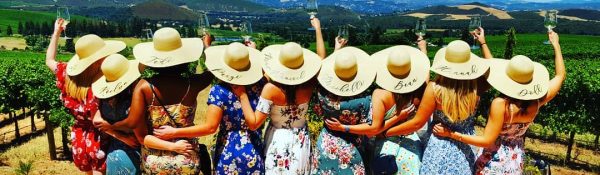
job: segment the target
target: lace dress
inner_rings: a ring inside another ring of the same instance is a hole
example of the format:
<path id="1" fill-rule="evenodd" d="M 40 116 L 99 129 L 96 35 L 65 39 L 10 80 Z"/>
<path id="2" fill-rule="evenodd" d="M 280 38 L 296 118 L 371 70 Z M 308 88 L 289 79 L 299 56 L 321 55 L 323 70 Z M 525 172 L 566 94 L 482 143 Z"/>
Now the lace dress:
<path id="1" fill-rule="evenodd" d="M 261 98 L 260 99 L 256 110 L 269 115 L 270 121 L 265 136 L 265 142 L 266 148 L 265 150 L 266 156 L 265 160 L 266 174 L 279 174 L 283 175 L 302 174 L 306 175 L 310 173 L 310 139 L 307 127 L 307 117 L 308 103 L 304 103 L 299 105 L 292 105 L 284 106 L 272 105 L 271 101 Z"/>
<path id="2" fill-rule="evenodd" d="M 316 148 L 312 154 L 311 159 L 311 174 L 349 174 L 360 175 L 365 174 L 365 166 L 363 162 L 364 151 L 366 143 L 366 137 L 343 132 L 331 131 L 325 125 L 319 136 L 316 144 Z M 331 118 L 337 118 L 342 124 L 349 125 L 354 125 L 362 123 L 371 123 L 368 115 L 370 111 L 371 97 L 371 92 L 367 91 L 352 97 L 341 97 L 328 92 L 322 88 L 320 88 L 317 95 L 318 99 L 314 107 L 315 112 L 324 119 Z"/>

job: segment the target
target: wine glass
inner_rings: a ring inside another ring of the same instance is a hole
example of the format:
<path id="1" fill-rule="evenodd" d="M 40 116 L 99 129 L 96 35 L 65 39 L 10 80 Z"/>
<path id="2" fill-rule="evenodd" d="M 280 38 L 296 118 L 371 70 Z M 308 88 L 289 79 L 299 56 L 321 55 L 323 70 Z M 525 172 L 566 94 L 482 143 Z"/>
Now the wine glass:
<path id="1" fill-rule="evenodd" d="M 422 37 L 426 35 L 426 29 L 427 29 L 425 20 L 424 19 L 420 19 L 418 20 L 417 20 L 415 28 L 415 34 L 418 36 Z"/>
<path id="2" fill-rule="evenodd" d="M 208 17 L 206 13 L 201 13 L 200 15 L 199 22 L 198 20 L 199 27 L 202 33 L 202 35 L 203 35 L 208 32 L 208 30 L 210 27 L 210 25 Z"/>
<path id="3" fill-rule="evenodd" d="M 545 15 L 544 18 L 544 25 L 548 30 L 548 32 L 552 32 L 553 30 L 553 28 L 555 28 L 557 24 L 557 15 L 558 11 L 556 10 L 548 10 Z M 543 43 L 545 44 L 550 44 L 550 42 L 548 40 Z"/>
<path id="4" fill-rule="evenodd" d="M 311 19 L 315 17 L 318 11 L 318 7 L 317 0 L 307 0 L 306 8 L 307 12 L 310 16 Z"/>
<path id="5" fill-rule="evenodd" d="M 338 38 L 339 36 L 341 40 L 342 39 L 348 40 L 349 38 L 349 34 L 348 27 L 347 25 L 343 25 L 339 27 L 338 32 Z"/>
<path id="6" fill-rule="evenodd" d="M 470 21 L 468 30 L 470 31 L 468 32 L 473 32 L 478 33 L 481 26 L 481 17 L 478 13 L 477 15 L 474 15 L 470 16 Z M 474 50 L 479 49 L 479 45 L 478 47 L 474 42 L 471 48 L 472 49 Z M 475 36 L 474 39 L 477 39 Z"/>
<path id="7" fill-rule="evenodd" d="M 240 26 L 240 31 L 242 32 L 242 36 L 244 39 L 244 43 L 247 43 L 251 41 L 252 29 L 251 22 L 249 21 L 244 21 L 246 22 L 242 22 Z"/>
<path id="8" fill-rule="evenodd" d="M 65 28 L 64 34 L 64 38 L 68 38 L 66 32 L 66 27 L 67 25 L 70 21 L 70 15 L 69 11 L 67 7 L 58 7 L 57 10 L 57 19 L 63 18 L 62 19 L 64 20 L 63 25 L 64 30 Z"/>

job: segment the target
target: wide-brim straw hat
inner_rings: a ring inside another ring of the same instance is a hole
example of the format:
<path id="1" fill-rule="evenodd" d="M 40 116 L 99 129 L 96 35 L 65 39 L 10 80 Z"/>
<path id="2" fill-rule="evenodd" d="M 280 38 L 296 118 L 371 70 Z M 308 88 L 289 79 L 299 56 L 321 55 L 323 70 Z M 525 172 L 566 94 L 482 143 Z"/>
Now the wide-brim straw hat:
<path id="1" fill-rule="evenodd" d="M 374 80 L 376 73 L 373 61 L 367 53 L 355 47 L 345 47 L 333 53 L 322 62 L 322 66 L 319 74 L 317 78 L 322 87 L 334 94 L 340 96 L 353 96 L 361 93 L 368 89 Z"/>
<path id="2" fill-rule="evenodd" d="M 264 60 L 262 65 L 263 69 L 270 79 L 276 82 L 287 85 L 296 85 L 301 84 L 309 80 L 316 75 L 321 67 L 321 58 L 315 53 L 307 49 L 304 49 L 297 43 L 290 42 L 283 45 L 272 45 L 263 49 L 262 52 L 265 55 Z"/>
<path id="3" fill-rule="evenodd" d="M 75 76 L 81 74 L 85 70 L 91 65 L 102 58 L 107 56 L 118 52 L 126 48 L 126 44 L 121 41 L 106 41 L 102 40 L 99 36 L 92 34 L 88 34 L 78 39 L 75 45 L 75 50 L 76 54 L 68 61 L 66 71 L 68 76 Z"/>
<path id="4" fill-rule="evenodd" d="M 101 66 L 101 69 L 104 75 L 92 84 L 92 91 L 95 96 L 100 99 L 104 99 L 112 97 L 118 94 L 129 87 L 133 83 L 138 79 L 141 75 L 139 68 L 139 62 L 136 60 L 128 60 L 123 56 L 119 54 L 114 54 L 107 57 L 103 62 Z"/>
<path id="5" fill-rule="evenodd" d="M 205 50 L 206 59 L 205 64 L 209 71 L 211 71 L 214 76 L 223 81 L 231 84 L 240 85 L 249 85 L 258 82 L 263 76 L 261 64 L 264 58 L 264 56 L 259 50 L 248 47 L 238 42 L 235 42 L 228 45 L 218 46 L 211 46 Z"/>
<path id="6" fill-rule="evenodd" d="M 448 78 L 460 80 L 471 80 L 476 79 L 484 74 L 488 70 L 489 66 L 488 61 L 479 57 L 471 52 L 469 44 L 460 40 L 456 40 L 449 43 L 448 46 L 437 51 L 432 65 L 431 70 L 437 74 Z"/>
<path id="7" fill-rule="evenodd" d="M 511 60 L 499 59 L 495 59 L 491 60 L 490 72 L 487 79 L 488 83 L 500 92 L 512 98 L 523 100 L 533 100 L 541 98 L 547 94 L 550 80 L 548 71 L 545 66 L 539 63 L 531 61 L 528 57 L 521 55 L 516 55 Z"/>
<path id="8" fill-rule="evenodd" d="M 198 61 L 202 54 L 203 48 L 204 48 L 202 39 L 198 38 L 181 38 L 179 32 L 172 28 L 166 27 L 158 30 L 154 33 L 152 42 L 148 42 L 137 44 L 133 49 L 133 55 L 140 63 L 150 67 L 161 68 L 168 67 L 191 62 Z"/>
<path id="9" fill-rule="evenodd" d="M 398 93 L 409 93 L 414 91 L 423 85 L 429 76 L 429 71 L 430 63 L 428 57 L 424 53 L 417 49 L 409 46 L 401 45 L 399 46 L 395 46 L 379 51 L 371 56 L 375 63 L 376 71 L 377 69 L 376 83 L 382 88 L 391 92 Z"/>

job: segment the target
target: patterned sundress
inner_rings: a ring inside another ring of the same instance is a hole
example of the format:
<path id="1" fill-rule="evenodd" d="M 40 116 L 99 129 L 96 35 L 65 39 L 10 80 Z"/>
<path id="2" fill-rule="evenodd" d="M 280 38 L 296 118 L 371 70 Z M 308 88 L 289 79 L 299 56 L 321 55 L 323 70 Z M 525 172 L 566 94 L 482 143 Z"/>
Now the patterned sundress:
<path id="1" fill-rule="evenodd" d="M 365 174 L 365 165 L 363 161 L 364 151 L 367 139 L 366 137 L 343 132 L 331 131 L 325 125 L 318 138 L 315 149 L 312 154 L 311 161 L 311 174 L 349 174 L 360 175 Z M 371 97 L 371 92 L 367 91 L 355 96 L 349 97 L 343 97 L 335 95 L 327 91 L 320 87 L 317 96 L 318 100 L 314 107 L 315 112 L 324 119 L 335 118 L 345 125 L 353 125 L 371 122 L 368 116 L 370 111 Z"/>
<path id="2" fill-rule="evenodd" d="M 269 115 L 270 120 L 265 137 L 265 150 L 266 156 L 265 160 L 266 174 L 281 175 L 291 175 L 295 174 L 306 175 L 310 173 L 310 139 L 307 127 L 307 119 L 308 103 L 304 103 L 299 105 L 293 105 L 283 106 L 273 105 L 272 102 L 261 97 L 256 110 Z"/>
<path id="3" fill-rule="evenodd" d="M 195 150 L 188 157 L 173 151 L 153 149 L 143 146 L 142 149 L 142 168 L 143 174 L 200 174 L 200 161 L 199 154 L 200 150 L 196 139 L 185 139 L 190 143 Z M 179 104 L 167 105 L 163 106 L 159 105 L 150 105 L 148 108 L 148 119 L 149 133 L 152 133 L 152 130 L 160 127 L 161 126 L 170 126 L 176 128 L 190 127 L 194 125 L 195 106 L 186 106 L 180 103 Z M 153 99 L 151 104 L 154 104 L 157 97 L 153 93 Z M 174 143 L 180 139 L 167 140 Z M 186 91 L 186 95 L 182 98 L 182 102 L 187 95 Z M 189 84 L 188 86 L 188 93 L 189 91 Z M 166 112 L 164 108 L 168 109 Z M 149 86 L 153 89 L 152 85 Z"/>
<path id="4" fill-rule="evenodd" d="M 223 111 L 222 117 L 219 128 L 216 141 L 214 159 L 216 166 L 215 168 L 218 175 L 239 174 L 264 174 L 264 156 L 263 152 L 264 146 L 261 137 L 262 128 L 255 131 L 249 130 L 245 122 L 240 100 L 232 92 L 228 84 L 216 84 L 211 88 L 208 99 L 208 105 L 214 105 L 220 107 Z M 258 102 L 259 96 L 266 81 L 262 80 L 252 85 L 245 87 L 252 107 L 254 110 Z"/>
<path id="5" fill-rule="evenodd" d="M 405 175 L 418 175 L 420 170 L 421 164 L 421 160 L 423 151 L 422 144 L 416 132 L 406 136 L 395 136 L 384 138 L 375 137 L 374 141 L 375 153 L 371 166 L 373 170 L 390 168 L 388 167 L 382 167 L 388 164 L 378 164 L 377 158 L 381 158 L 387 156 L 391 156 L 395 157 L 395 161 L 397 168 L 396 174 Z M 396 114 L 396 107 L 395 105 L 385 113 L 385 119 L 386 120 L 392 117 Z M 373 174 L 381 174 L 383 173 L 377 172 L 373 172 Z"/>

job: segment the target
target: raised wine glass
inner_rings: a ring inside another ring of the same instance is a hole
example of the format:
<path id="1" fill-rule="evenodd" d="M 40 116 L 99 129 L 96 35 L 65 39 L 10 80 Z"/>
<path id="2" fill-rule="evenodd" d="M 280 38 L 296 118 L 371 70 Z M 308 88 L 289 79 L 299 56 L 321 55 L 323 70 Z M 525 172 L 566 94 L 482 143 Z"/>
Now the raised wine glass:
<path id="1" fill-rule="evenodd" d="M 70 15 L 69 11 L 67 7 L 58 7 L 57 10 L 57 19 L 63 18 L 62 19 L 64 20 L 63 25 L 64 30 L 65 28 L 64 34 L 64 38 L 68 39 L 68 37 L 66 33 L 66 27 L 67 25 L 70 21 Z"/>
<path id="2" fill-rule="evenodd" d="M 311 19 L 315 17 L 318 11 L 318 7 L 317 0 L 307 0 L 306 8 L 307 12 L 310 16 Z"/>
<path id="3" fill-rule="evenodd" d="M 427 30 L 425 19 L 419 19 L 418 21 L 417 19 L 416 25 L 414 30 L 415 34 L 416 35 L 422 37 L 426 35 L 426 28 Z"/>
<path id="4" fill-rule="evenodd" d="M 246 43 L 246 44 L 251 41 L 252 29 L 251 22 L 249 21 L 244 21 L 246 22 L 242 22 L 240 26 L 240 31 L 242 32 L 242 36 L 244 39 L 244 43 Z"/>
<path id="5" fill-rule="evenodd" d="M 343 25 L 339 27 L 338 32 L 338 38 L 339 36 L 341 40 L 342 39 L 348 40 L 349 38 L 349 34 L 348 27 L 347 25 Z"/>
<path id="6" fill-rule="evenodd" d="M 473 32 L 478 33 L 481 26 L 481 17 L 478 13 L 477 15 L 474 15 L 470 16 L 470 18 L 469 29 L 468 27 L 469 32 Z M 474 42 L 471 48 L 472 49 L 474 50 L 479 49 L 479 46 L 476 45 L 475 42 Z M 474 39 L 477 39 L 475 36 Z"/>
<path id="7" fill-rule="evenodd" d="M 553 28 L 555 28 L 557 24 L 557 15 L 558 11 L 556 10 L 547 10 L 544 16 L 544 26 L 547 28 L 548 32 L 552 32 L 553 30 Z M 548 40 L 543 43 L 545 44 L 550 44 L 550 42 Z"/>
<path id="8" fill-rule="evenodd" d="M 201 13 L 200 15 L 199 22 L 199 26 L 201 33 L 202 31 L 202 35 L 203 35 L 208 32 L 208 30 L 210 27 L 210 25 L 208 17 L 206 13 Z"/>

